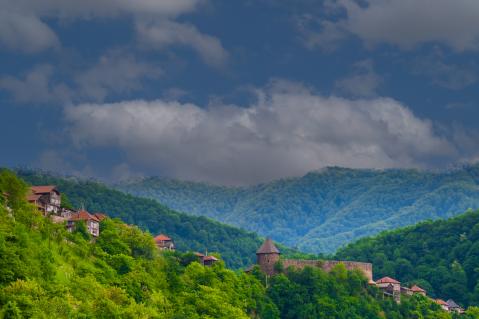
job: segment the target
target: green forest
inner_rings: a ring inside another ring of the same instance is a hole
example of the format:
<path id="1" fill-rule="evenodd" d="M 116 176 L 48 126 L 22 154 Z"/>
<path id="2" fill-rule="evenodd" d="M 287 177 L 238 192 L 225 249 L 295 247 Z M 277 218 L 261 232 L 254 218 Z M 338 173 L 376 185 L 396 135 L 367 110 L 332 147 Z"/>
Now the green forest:
<path id="1" fill-rule="evenodd" d="M 110 188 L 96 181 L 57 177 L 37 171 L 25 171 L 17 172 L 24 180 L 33 185 L 56 185 L 61 192 L 66 195 L 71 205 L 77 208 L 84 206 L 89 212 L 103 212 L 112 217 L 118 217 L 126 223 L 136 225 L 152 234 L 164 233 L 173 238 L 179 251 L 189 250 L 202 252 L 206 250 L 219 252 L 229 267 L 237 268 L 251 265 L 255 260 L 255 252 L 261 243 L 261 239 L 256 234 L 216 222 L 205 217 L 190 216 L 170 209 L 153 200 L 135 197 Z"/>
<path id="2" fill-rule="evenodd" d="M 339 250 L 335 257 L 340 259 L 373 262 L 375 277 L 390 276 L 406 284 L 417 284 L 428 291 L 429 295 L 444 299 L 451 298 L 463 305 L 479 304 L 479 211 L 471 211 L 462 215 L 447 220 L 429 221 L 397 230 L 385 232 L 377 236 L 369 238 L 364 238 Z"/>
<path id="3" fill-rule="evenodd" d="M 197 215 L 207 216 L 222 222 L 255 232 L 262 236 L 267 236 L 290 247 L 295 247 L 302 251 L 316 253 L 334 253 L 338 248 L 365 236 L 370 236 L 385 230 L 411 225 L 424 220 L 431 219 L 448 218 L 464 212 L 470 208 L 479 210 L 479 164 L 443 171 L 429 171 L 405 169 L 372 170 L 366 169 L 350 169 L 334 167 L 310 173 L 302 177 L 279 180 L 255 186 L 241 187 L 226 187 L 158 178 L 154 177 L 134 180 L 115 185 L 120 189 L 136 195 L 155 199 L 173 209 Z"/>
<path id="4" fill-rule="evenodd" d="M 349 272 L 340 264 L 328 274 L 319 269 L 306 268 L 302 271 L 289 270 L 271 278 L 265 278 L 256 266 L 251 273 L 229 270 L 221 260 L 211 267 L 202 266 L 191 253 L 160 253 L 155 246 L 152 236 L 135 226 L 125 224 L 119 219 L 102 220 L 100 236 L 93 241 L 83 227 L 76 227 L 73 233 L 67 232 L 64 225 L 52 223 L 25 200 L 28 185 L 11 172 L 4 170 L 0 172 L 0 318 L 164 318 L 168 319 L 213 318 L 299 318 L 334 318 L 343 319 L 360 318 L 423 319 L 451 319 L 451 315 L 443 311 L 433 302 L 422 296 L 405 297 L 400 305 L 381 297 L 377 289 L 368 285 L 366 279 L 358 272 Z M 479 319 L 479 308 L 470 307 L 462 318 L 469 319 Z"/>

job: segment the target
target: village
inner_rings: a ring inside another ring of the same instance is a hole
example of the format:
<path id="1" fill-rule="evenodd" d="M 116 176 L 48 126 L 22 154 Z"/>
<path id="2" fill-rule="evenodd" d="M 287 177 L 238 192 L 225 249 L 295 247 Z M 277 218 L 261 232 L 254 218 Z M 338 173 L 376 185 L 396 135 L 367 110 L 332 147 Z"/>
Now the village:
<path id="1" fill-rule="evenodd" d="M 327 272 L 331 271 L 336 265 L 341 264 L 348 270 L 359 270 L 367 279 L 369 284 L 377 287 L 382 293 L 385 298 L 391 298 L 399 304 L 403 295 L 410 296 L 418 294 L 429 298 L 439 305 L 444 311 L 464 314 L 464 309 L 451 299 L 445 301 L 441 299 L 434 299 L 429 297 L 424 289 L 416 285 L 410 287 L 402 286 L 398 280 L 387 276 L 373 281 L 373 265 L 369 263 L 349 261 L 317 260 L 284 259 L 280 258 L 281 253 L 272 240 L 268 237 L 256 252 L 258 266 L 266 276 L 273 276 L 277 274 L 277 264 L 281 263 L 284 269 L 292 268 L 301 269 L 308 267 L 315 267 L 320 268 Z M 90 235 L 94 238 L 100 237 L 100 222 L 109 217 L 103 212 L 90 213 L 83 208 L 76 211 L 62 206 L 60 193 L 56 186 L 47 185 L 45 186 L 32 186 L 27 197 L 28 202 L 36 206 L 43 215 L 50 218 L 55 223 L 65 223 L 67 230 L 72 233 L 78 223 L 83 223 Z M 173 239 L 164 234 L 160 234 L 153 238 L 157 247 L 161 251 L 175 251 L 175 246 Z M 214 256 L 195 252 L 198 262 L 205 266 L 211 266 L 219 260 Z M 251 272 L 252 266 L 245 271 Z"/>

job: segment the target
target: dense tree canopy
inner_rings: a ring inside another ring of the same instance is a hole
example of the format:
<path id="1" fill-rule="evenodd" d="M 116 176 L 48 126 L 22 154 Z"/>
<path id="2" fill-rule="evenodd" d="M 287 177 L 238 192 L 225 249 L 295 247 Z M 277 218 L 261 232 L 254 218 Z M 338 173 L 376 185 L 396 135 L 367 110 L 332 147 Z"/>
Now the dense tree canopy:
<path id="1" fill-rule="evenodd" d="M 283 273 L 267 279 L 256 267 L 250 273 L 228 270 L 222 260 L 211 267 L 202 266 L 191 253 L 158 252 L 151 235 L 143 232 L 136 226 L 125 224 L 118 219 L 107 219 L 102 222 L 100 235 L 95 241 L 81 233 L 77 227 L 74 233 L 67 232 L 63 224 L 54 224 L 24 200 L 27 189 L 26 184 L 7 171 L 0 171 L 0 318 L 164 318 L 168 319 L 195 318 L 260 318 L 264 319 L 293 318 L 342 318 L 451 319 L 450 315 L 426 298 L 421 297 L 405 298 L 400 305 L 382 297 L 376 288 L 368 286 L 366 279 L 359 272 L 348 272 L 341 264 L 328 273 L 319 269 L 306 268 L 302 271 L 287 270 Z M 479 319 L 477 308 L 471 308 L 465 319 Z"/>
<path id="2" fill-rule="evenodd" d="M 427 219 L 447 218 L 461 213 L 470 208 L 479 209 L 479 164 L 442 172 L 394 169 L 386 170 L 364 170 L 340 168 L 330 168 L 308 174 L 302 177 L 279 180 L 255 186 L 234 188 L 164 179 L 154 177 L 122 183 L 116 187 L 135 195 L 156 199 L 167 206 L 177 210 L 208 217 L 255 232 L 263 236 L 268 236 L 290 247 L 296 247 L 301 251 L 317 253 L 334 253 L 337 248 L 362 237 L 373 235 L 385 230 L 411 225 Z"/>
<path id="3" fill-rule="evenodd" d="M 342 249 L 337 253 L 336 258 L 373 262 L 374 266 L 374 272 L 377 277 L 392 276 L 406 284 L 416 283 L 428 291 L 428 294 L 445 299 L 451 298 L 462 305 L 479 304 L 479 211 L 471 212 L 446 220 L 424 222 L 415 226 L 383 233 L 375 237 L 362 239 Z"/>

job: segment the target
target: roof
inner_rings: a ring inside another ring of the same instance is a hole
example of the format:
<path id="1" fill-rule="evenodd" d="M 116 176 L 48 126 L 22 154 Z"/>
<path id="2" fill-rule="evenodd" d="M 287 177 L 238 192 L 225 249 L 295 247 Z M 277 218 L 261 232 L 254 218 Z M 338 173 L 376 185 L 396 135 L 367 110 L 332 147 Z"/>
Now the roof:
<path id="1" fill-rule="evenodd" d="M 460 308 L 460 307 L 454 300 L 450 299 L 447 301 L 447 305 L 450 307 L 448 308 Z"/>
<path id="2" fill-rule="evenodd" d="M 203 260 L 206 261 L 211 261 L 209 260 L 213 261 L 217 261 L 219 260 L 215 257 L 211 255 L 207 256 L 204 256 Z"/>
<path id="3" fill-rule="evenodd" d="M 163 234 L 160 234 L 153 239 L 156 241 L 171 241 L 171 238 Z"/>
<path id="4" fill-rule="evenodd" d="M 106 214 L 102 213 L 96 213 L 92 214 L 100 221 L 103 221 L 105 219 L 109 217 Z"/>
<path id="5" fill-rule="evenodd" d="M 435 302 L 440 305 L 448 306 L 448 305 L 444 300 L 440 299 L 436 299 Z"/>
<path id="6" fill-rule="evenodd" d="M 28 195 L 27 196 L 27 201 L 29 202 L 33 202 L 38 200 L 41 196 L 42 195 L 34 194 L 30 194 Z"/>
<path id="7" fill-rule="evenodd" d="M 384 277 L 376 281 L 377 284 L 387 283 L 396 284 L 400 284 L 400 282 L 392 278 L 388 277 Z"/>
<path id="8" fill-rule="evenodd" d="M 261 246 L 257 251 L 256 254 L 269 254 L 273 253 L 280 254 L 280 252 L 273 242 L 270 238 L 267 238 Z"/>
<path id="9" fill-rule="evenodd" d="M 198 257 L 204 257 L 205 255 L 201 253 L 197 252 L 194 252 L 194 256 L 195 255 Z"/>
<path id="10" fill-rule="evenodd" d="M 413 286 L 409 289 L 414 292 L 423 292 L 425 293 L 426 291 L 420 287 L 416 285 Z"/>
<path id="11" fill-rule="evenodd" d="M 98 222 L 100 221 L 97 217 L 91 214 L 86 211 L 82 210 L 72 216 L 69 220 L 73 221 L 86 220 L 84 221 L 91 220 Z"/>
<path id="12" fill-rule="evenodd" d="M 56 186 L 52 185 L 48 185 L 44 186 L 32 186 L 31 189 L 33 193 L 38 194 L 43 194 L 53 192 L 51 191 L 59 192 L 56 188 Z"/>

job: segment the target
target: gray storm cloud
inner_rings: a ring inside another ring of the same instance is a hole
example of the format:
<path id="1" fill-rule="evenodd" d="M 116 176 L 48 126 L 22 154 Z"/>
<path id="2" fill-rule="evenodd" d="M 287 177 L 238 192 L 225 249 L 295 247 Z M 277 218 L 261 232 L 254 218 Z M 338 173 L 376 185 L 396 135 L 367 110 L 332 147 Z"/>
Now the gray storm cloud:
<path id="1" fill-rule="evenodd" d="M 127 156 L 129 165 L 137 170 L 178 178 L 236 185 L 257 183 L 285 176 L 294 176 L 326 166 L 336 165 L 359 168 L 418 167 L 427 167 L 433 159 L 451 159 L 457 156 L 455 147 L 446 139 L 436 134 L 431 121 L 417 118 L 408 108 L 397 101 L 387 98 L 352 100 L 335 97 L 324 97 L 296 84 L 285 82 L 277 82 L 268 88 L 257 91 L 258 101 L 246 108 L 232 105 L 214 105 L 204 108 L 191 104 L 159 100 L 149 101 L 138 100 L 109 104 L 83 104 L 65 109 L 65 116 L 69 126 L 69 133 L 77 148 L 87 149 L 106 146 L 118 148 Z"/>

